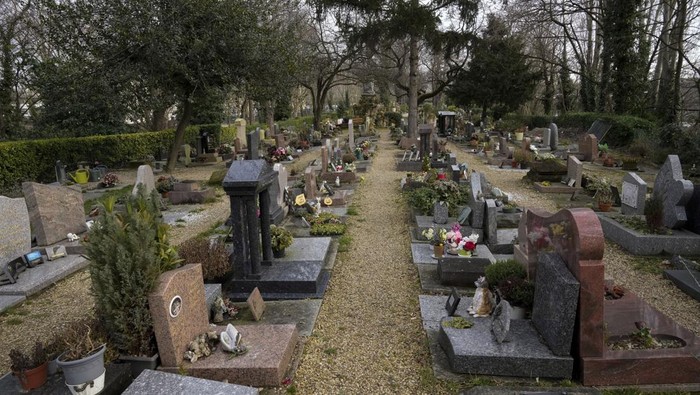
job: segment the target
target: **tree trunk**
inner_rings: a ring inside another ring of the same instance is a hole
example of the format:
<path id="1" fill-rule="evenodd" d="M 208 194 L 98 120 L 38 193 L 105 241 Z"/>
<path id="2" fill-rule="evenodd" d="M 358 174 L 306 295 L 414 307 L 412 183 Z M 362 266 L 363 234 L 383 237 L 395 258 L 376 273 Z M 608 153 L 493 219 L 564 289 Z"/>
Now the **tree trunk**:
<path id="1" fill-rule="evenodd" d="M 408 118 L 408 130 L 407 137 L 414 139 L 417 135 L 418 96 L 418 40 L 416 36 L 412 35 L 410 37 L 409 68 L 409 81 L 408 104 L 409 109 Z"/>
<path id="2" fill-rule="evenodd" d="M 151 125 L 151 131 L 158 131 L 163 130 L 167 128 L 167 123 L 166 114 L 167 108 L 158 108 L 153 110 L 152 114 Z"/>
<path id="3" fill-rule="evenodd" d="M 676 22 L 675 48 L 674 48 L 677 53 L 677 61 L 673 84 L 673 91 L 672 102 L 668 122 L 675 122 L 679 120 L 677 115 L 680 104 L 681 88 L 680 83 L 684 56 L 683 55 L 683 51 L 684 35 L 686 24 L 687 4 L 687 0 L 679 0 L 679 10 Z"/>
<path id="4" fill-rule="evenodd" d="M 168 174 L 174 171 L 177 160 L 179 149 L 184 143 L 185 132 L 186 128 L 189 124 L 192 114 L 193 105 L 189 98 L 185 98 L 183 105 L 183 113 L 178 123 L 173 142 L 169 154 L 167 164 L 165 170 Z"/>
<path id="5" fill-rule="evenodd" d="M 267 116 L 268 132 L 266 135 L 267 138 L 271 138 L 274 134 L 274 122 L 275 108 L 275 104 L 274 100 L 269 100 L 267 103 Z"/>

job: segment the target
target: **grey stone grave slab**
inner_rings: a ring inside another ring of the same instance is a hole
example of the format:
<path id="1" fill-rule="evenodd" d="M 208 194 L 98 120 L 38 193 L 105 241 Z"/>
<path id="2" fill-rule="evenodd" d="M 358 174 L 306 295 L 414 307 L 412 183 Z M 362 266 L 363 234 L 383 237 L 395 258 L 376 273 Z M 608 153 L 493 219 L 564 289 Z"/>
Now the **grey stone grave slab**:
<path id="1" fill-rule="evenodd" d="M 260 393 L 257 388 L 227 383 L 160 371 L 147 369 L 140 374 L 123 393 L 125 395 L 143 395 L 141 394 L 158 395 L 192 394 L 209 395 L 227 394 L 232 395 L 254 395 Z"/>
<path id="2" fill-rule="evenodd" d="M 681 163 L 677 155 L 669 155 L 657 174 L 654 185 L 653 193 L 662 199 L 663 203 L 664 222 L 664 226 L 673 229 L 677 229 L 683 227 L 687 220 L 687 215 L 685 206 L 691 198 L 694 191 L 694 186 L 690 181 L 683 178 Z"/>
<path id="3" fill-rule="evenodd" d="M 470 197 L 472 201 L 478 201 L 483 200 L 483 194 L 481 182 L 481 178 L 480 173 L 472 172 L 469 179 L 470 181 L 471 193 Z"/>
<path id="4" fill-rule="evenodd" d="M 0 295 L 0 313 L 5 311 L 10 308 L 19 304 L 26 300 L 26 296 L 22 295 Z"/>
<path id="5" fill-rule="evenodd" d="M 275 261 L 283 262 L 300 261 L 324 261 L 329 250 L 332 239 L 329 237 L 314 237 L 312 238 L 298 238 L 294 239 L 292 245 L 286 249 L 286 253 L 284 257 L 275 259 Z"/>
<path id="6" fill-rule="evenodd" d="M 449 317 L 450 316 L 454 316 L 461 300 L 461 296 L 457 290 L 457 289 L 453 287 L 447 300 L 445 305 L 445 309 Z"/>
<path id="7" fill-rule="evenodd" d="M 265 313 L 259 321 L 241 319 L 239 324 L 252 325 L 291 324 L 296 325 L 300 336 L 310 336 L 314 327 L 323 300 L 319 299 L 303 299 L 301 300 L 285 300 L 265 301 L 266 307 Z M 239 307 L 246 307 L 246 303 L 242 302 L 238 302 L 233 304 Z"/>
<path id="8" fill-rule="evenodd" d="M 246 138 L 248 149 L 248 154 L 246 159 L 250 160 L 254 160 L 259 159 L 260 130 L 260 128 L 255 128 L 257 129 L 246 134 Z"/>
<path id="9" fill-rule="evenodd" d="M 664 277 L 672 281 L 678 288 L 696 300 L 700 302 L 700 272 L 695 270 L 664 270 Z"/>
<path id="10" fill-rule="evenodd" d="M 81 256 L 74 255 L 70 255 L 65 258 L 61 258 L 58 262 L 45 263 L 29 270 L 25 270 L 21 275 L 17 283 L 0 286 L 0 295 L 20 295 L 29 296 L 34 294 L 79 270 L 85 268 L 89 264 L 88 260 Z"/>
<path id="11" fill-rule="evenodd" d="M 606 238 L 613 241 L 618 244 L 633 255 L 656 255 L 664 253 L 673 254 L 687 255 L 691 256 L 700 255 L 700 235 L 683 229 L 677 229 L 673 230 L 671 235 L 662 235 L 642 234 L 631 229 L 626 228 L 616 221 L 604 215 L 599 214 L 600 221 L 604 234 Z"/>
<path id="12" fill-rule="evenodd" d="M 497 216 L 499 210 L 494 199 L 486 199 L 485 207 L 485 219 L 483 223 L 485 239 L 486 240 L 482 240 L 489 245 L 494 245 L 498 244 L 497 223 Z"/>
<path id="13" fill-rule="evenodd" d="M 414 264 L 420 264 L 437 265 L 437 259 L 432 258 L 433 254 L 433 247 L 431 244 L 419 243 L 412 243 L 411 246 L 412 255 Z"/>
<path id="14" fill-rule="evenodd" d="M 437 265 L 433 264 L 415 264 L 418 270 L 422 291 L 428 293 L 449 293 L 454 286 L 443 285 L 440 280 L 437 271 Z M 459 292 L 464 295 L 473 292 L 474 288 L 472 283 L 471 287 L 466 287 L 456 286 Z"/>
<path id="15" fill-rule="evenodd" d="M 688 218 L 686 228 L 697 234 L 700 234 L 700 184 L 694 184 L 694 191 L 691 197 L 686 206 L 686 211 Z"/>
<path id="16" fill-rule="evenodd" d="M 536 285 L 532 316 L 532 323 L 554 354 L 560 356 L 569 356 L 571 352 L 578 302 L 580 284 L 567 268 L 566 264 L 558 254 L 554 253 L 539 254 L 536 276 Z"/>
<path id="17" fill-rule="evenodd" d="M 472 227 L 482 229 L 484 228 L 484 224 L 486 212 L 486 204 L 483 199 L 478 201 L 470 201 L 469 206 L 472 210 L 471 217 L 471 221 L 470 223 Z"/>
<path id="18" fill-rule="evenodd" d="M 205 299 L 207 308 L 211 311 L 211 307 L 214 303 L 217 297 L 222 296 L 222 285 L 215 283 L 204 283 L 205 295 Z"/>
<path id="19" fill-rule="evenodd" d="M 429 228 L 434 226 L 438 228 L 451 229 L 451 227 L 457 220 L 453 217 L 448 217 L 446 224 L 437 224 L 433 222 L 433 216 L 416 216 L 416 225 L 420 230 L 424 229 Z"/>
<path id="20" fill-rule="evenodd" d="M 519 386 L 515 385 L 499 387 L 484 386 L 474 387 L 461 393 L 461 395 L 541 395 L 599 395 L 603 393 L 595 388 L 576 387 L 566 386 L 554 386 L 543 389 L 539 383 L 539 387 L 536 383 L 535 385 L 525 386 Z"/>
<path id="21" fill-rule="evenodd" d="M 598 142 L 602 142 L 602 141 L 612 126 L 612 124 L 602 120 L 596 120 L 591 126 L 587 132 L 588 134 L 592 134 L 596 137 Z"/>
<path id="22" fill-rule="evenodd" d="M 433 222 L 437 224 L 447 224 L 449 216 L 447 202 L 435 202 L 433 209 Z"/>
<path id="23" fill-rule="evenodd" d="M 647 183 L 634 172 L 629 172 L 623 178 L 622 183 L 621 206 L 621 213 L 627 215 L 643 215 L 644 213 L 645 204 L 647 189 Z"/>
<path id="24" fill-rule="evenodd" d="M 700 265 L 698 262 L 688 259 L 682 257 L 678 255 L 674 255 L 670 261 L 674 269 L 685 270 L 691 270 L 700 271 Z"/>
<path id="25" fill-rule="evenodd" d="M 31 247 L 31 241 L 30 220 L 25 199 L 21 198 L 9 198 L 4 196 L 0 196 L 0 230 L 1 228 L 0 237 L 0 266 L 5 264 L 17 258 L 30 251 Z"/>
<path id="26" fill-rule="evenodd" d="M 546 345 L 540 341 L 538 333 L 529 320 L 511 320 L 510 325 L 510 332 L 512 341 L 499 344 L 495 341 L 491 328 L 491 318 L 469 318 L 475 325 L 468 329 L 457 329 L 443 326 L 443 322 L 452 319 L 445 316 L 441 321 L 438 341 L 447 355 L 452 371 L 458 373 L 520 377 L 559 378 L 571 379 L 573 372 L 573 357 L 554 356 Z"/>
<path id="27" fill-rule="evenodd" d="M 566 184 L 570 187 L 580 188 L 582 183 L 583 165 L 577 157 L 570 155 L 567 160 L 567 176 L 569 180 L 573 180 L 575 181 L 573 185 Z"/>
<path id="28" fill-rule="evenodd" d="M 496 261 L 486 245 L 478 244 L 476 251 L 476 256 L 468 257 L 461 257 L 449 255 L 437 260 L 437 271 L 441 284 L 453 286 L 473 287 L 475 282 L 480 276 L 484 276 L 485 268 Z"/>
<path id="29" fill-rule="evenodd" d="M 505 341 L 510 341 L 510 327 L 512 307 L 508 301 L 503 298 L 496 306 L 492 314 L 491 330 L 493 333 L 497 343 L 501 344 Z"/>

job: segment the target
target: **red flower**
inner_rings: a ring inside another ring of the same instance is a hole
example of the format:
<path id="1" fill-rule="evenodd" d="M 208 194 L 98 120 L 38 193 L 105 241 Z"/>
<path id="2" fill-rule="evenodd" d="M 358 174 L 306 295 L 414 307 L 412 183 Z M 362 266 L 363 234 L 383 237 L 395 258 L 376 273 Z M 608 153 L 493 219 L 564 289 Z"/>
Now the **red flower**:
<path id="1" fill-rule="evenodd" d="M 471 241 L 467 241 L 464 246 L 464 250 L 467 251 L 474 251 L 476 248 L 476 243 L 475 243 Z"/>

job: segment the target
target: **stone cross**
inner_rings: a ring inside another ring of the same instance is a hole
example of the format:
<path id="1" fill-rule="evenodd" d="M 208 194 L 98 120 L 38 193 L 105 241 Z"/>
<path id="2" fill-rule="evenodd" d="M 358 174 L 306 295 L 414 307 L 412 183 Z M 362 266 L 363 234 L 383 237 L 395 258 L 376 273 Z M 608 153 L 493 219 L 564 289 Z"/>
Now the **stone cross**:
<path id="1" fill-rule="evenodd" d="M 681 163 L 677 155 L 668 155 L 664 164 L 660 169 L 655 180 L 653 191 L 654 195 L 662 199 L 663 203 L 664 226 L 674 230 L 683 227 L 687 220 L 687 215 L 685 206 L 691 198 L 694 188 L 692 182 L 683 178 Z"/>
<path id="2" fill-rule="evenodd" d="M 644 213 L 645 204 L 647 189 L 647 183 L 634 172 L 630 172 L 623 177 L 622 184 L 621 209 L 622 214 L 629 215 L 643 215 Z"/>

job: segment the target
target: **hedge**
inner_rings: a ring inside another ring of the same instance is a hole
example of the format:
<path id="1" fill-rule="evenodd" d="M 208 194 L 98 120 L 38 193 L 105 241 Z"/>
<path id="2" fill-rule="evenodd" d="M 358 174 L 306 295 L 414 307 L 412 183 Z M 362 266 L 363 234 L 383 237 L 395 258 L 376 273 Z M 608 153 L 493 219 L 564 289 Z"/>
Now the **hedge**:
<path id="1" fill-rule="evenodd" d="M 22 181 L 55 182 L 55 163 L 58 159 L 71 170 L 77 168 L 77 162 L 100 163 L 110 167 L 121 167 L 131 161 L 142 160 L 150 156 L 158 157 L 160 152 L 164 160 L 174 140 L 174 129 L 168 129 L 163 131 L 81 137 L 61 138 L 0 142 L 0 194 L 17 195 Z M 214 143 L 218 143 L 224 134 L 220 125 L 194 125 L 186 128 L 185 143 L 195 146 L 200 130 L 205 129 L 214 136 Z"/>
<path id="2" fill-rule="evenodd" d="M 617 147 L 629 145 L 635 137 L 652 135 L 657 127 L 654 123 L 645 119 L 633 116 L 598 113 L 567 113 L 553 119 L 559 128 L 575 128 L 584 131 L 588 130 L 593 123 L 599 119 L 611 123 L 612 126 L 605 138 L 603 142 L 608 144 L 612 147 Z M 522 125 L 527 124 L 530 129 L 537 127 L 548 127 L 552 119 L 552 116 L 540 115 L 524 115 L 510 114 L 503 118 L 508 125 L 515 124 Z"/>

